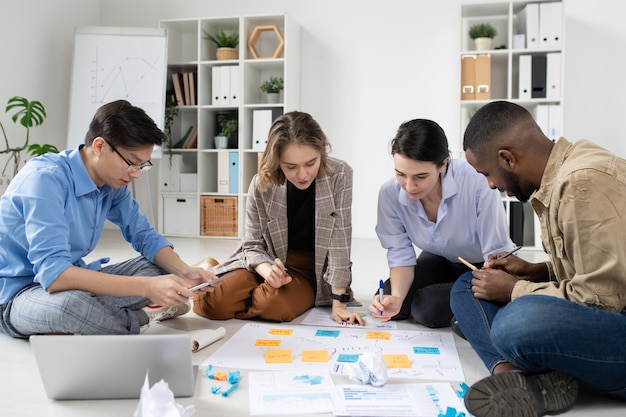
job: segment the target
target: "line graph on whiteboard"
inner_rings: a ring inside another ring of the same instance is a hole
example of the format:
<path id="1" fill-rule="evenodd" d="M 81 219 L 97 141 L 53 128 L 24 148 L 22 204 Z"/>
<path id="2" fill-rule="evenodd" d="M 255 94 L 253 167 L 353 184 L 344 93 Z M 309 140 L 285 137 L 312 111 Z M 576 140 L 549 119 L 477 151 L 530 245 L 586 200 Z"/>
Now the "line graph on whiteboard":
<path id="1" fill-rule="evenodd" d="M 153 90 L 148 87 L 162 80 L 162 73 L 163 55 L 157 53 L 154 57 L 132 56 L 112 57 L 107 55 L 112 54 L 109 50 L 97 47 L 94 52 L 94 57 L 91 67 L 91 99 L 93 103 L 103 104 L 118 99 L 123 98 L 133 102 L 137 105 L 141 103 L 151 103 L 154 99 Z"/>
<path id="2" fill-rule="evenodd" d="M 165 91 L 167 67 L 167 37 L 165 31 L 145 28 L 96 28 L 77 29 L 74 47 L 68 140 L 68 148 L 72 148 L 83 142 L 91 120 L 98 108 L 107 103 L 117 100 L 123 99 L 143 109 L 161 129 L 163 125 L 165 104 Z"/>

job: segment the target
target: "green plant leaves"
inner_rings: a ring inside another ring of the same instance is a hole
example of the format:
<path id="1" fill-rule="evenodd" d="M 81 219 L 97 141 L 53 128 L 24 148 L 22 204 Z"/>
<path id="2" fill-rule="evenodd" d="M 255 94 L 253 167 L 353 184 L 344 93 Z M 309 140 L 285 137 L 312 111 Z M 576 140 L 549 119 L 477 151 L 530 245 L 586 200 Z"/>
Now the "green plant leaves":
<path id="1" fill-rule="evenodd" d="M 28 128 L 41 125 L 46 117 L 45 107 L 38 101 L 29 101 L 22 97 L 15 96 L 8 101 L 5 111 L 6 113 L 14 109 L 19 109 L 12 117 L 13 122 L 17 124 L 18 118 L 20 124 L 25 127 Z"/>

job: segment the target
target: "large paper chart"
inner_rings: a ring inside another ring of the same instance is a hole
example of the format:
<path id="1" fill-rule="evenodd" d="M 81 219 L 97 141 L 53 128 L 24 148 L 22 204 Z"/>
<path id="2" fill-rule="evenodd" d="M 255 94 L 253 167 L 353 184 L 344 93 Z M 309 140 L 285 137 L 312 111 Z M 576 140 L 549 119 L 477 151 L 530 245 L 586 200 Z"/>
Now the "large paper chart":
<path id="1" fill-rule="evenodd" d="M 358 361 L 359 355 L 366 352 L 373 352 L 381 355 L 387 364 L 387 377 L 392 378 L 403 378 L 452 381 L 463 381 L 464 377 L 452 334 L 443 332 L 392 330 L 378 330 L 347 328 L 318 328 L 310 326 L 292 326 L 254 322 L 246 324 L 205 361 L 204 366 L 209 365 L 234 368 L 259 370 L 298 371 L 313 372 L 317 369 L 337 373 L 348 374 L 348 368 Z"/>

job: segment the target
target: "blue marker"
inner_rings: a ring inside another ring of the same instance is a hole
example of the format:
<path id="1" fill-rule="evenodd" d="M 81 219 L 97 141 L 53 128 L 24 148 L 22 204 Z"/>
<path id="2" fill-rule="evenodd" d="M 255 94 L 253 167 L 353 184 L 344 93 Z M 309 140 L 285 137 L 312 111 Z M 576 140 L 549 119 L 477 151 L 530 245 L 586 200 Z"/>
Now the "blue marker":
<path id="1" fill-rule="evenodd" d="M 384 290 L 383 291 L 384 284 L 382 278 L 379 282 L 379 300 L 382 305 L 383 300 Z M 383 311 L 384 310 L 380 310 L 380 313 L 382 317 Z"/>

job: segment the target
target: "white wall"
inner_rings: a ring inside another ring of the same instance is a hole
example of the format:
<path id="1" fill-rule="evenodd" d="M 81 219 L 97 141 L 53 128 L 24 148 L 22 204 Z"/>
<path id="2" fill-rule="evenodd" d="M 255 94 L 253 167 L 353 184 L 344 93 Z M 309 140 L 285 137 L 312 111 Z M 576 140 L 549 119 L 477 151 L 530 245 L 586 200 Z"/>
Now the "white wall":
<path id="1" fill-rule="evenodd" d="M 459 0 L 299 0 L 228 0 L 56 0 L 52 2 L 33 0 L 0 0 L 0 37 L 5 40 L 0 47 L 3 65 L 0 80 L 0 106 L 12 95 L 22 95 L 41 100 L 48 110 L 48 121 L 37 133 L 37 141 L 54 143 L 61 147 L 65 144 L 74 27 L 93 25 L 156 27 L 160 19 L 281 13 L 287 11 L 302 27 L 302 67 L 301 110 L 309 112 L 319 121 L 333 144 L 333 155 L 348 161 L 355 170 L 353 215 L 354 237 L 374 237 L 377 189 L 393 172 L 387 144 L 400 123 L 411 118 L 431 118 L 445 129 L 454 151 L 458 151 L 459 133 L 458 87 L 460 74 L 458 54 L 460 49 Z M 626 157 L 626 124 L 620 123 L 626 89 L 622 78 L 626 71 L 625 45 L 626 41 L 626 7 L 618 0 L 565 0 L 566 25 L 565 80 L 565 134 L 570 139 L 589 138 Z M 137 182 L 137 197 L 148 208 L 145 178 Z M 27 33 L 28 47 L 20 50 L 15 42 L 15 33 Z M 156 170 L 152 170 L 152 197 L 156 196 Z"/>

